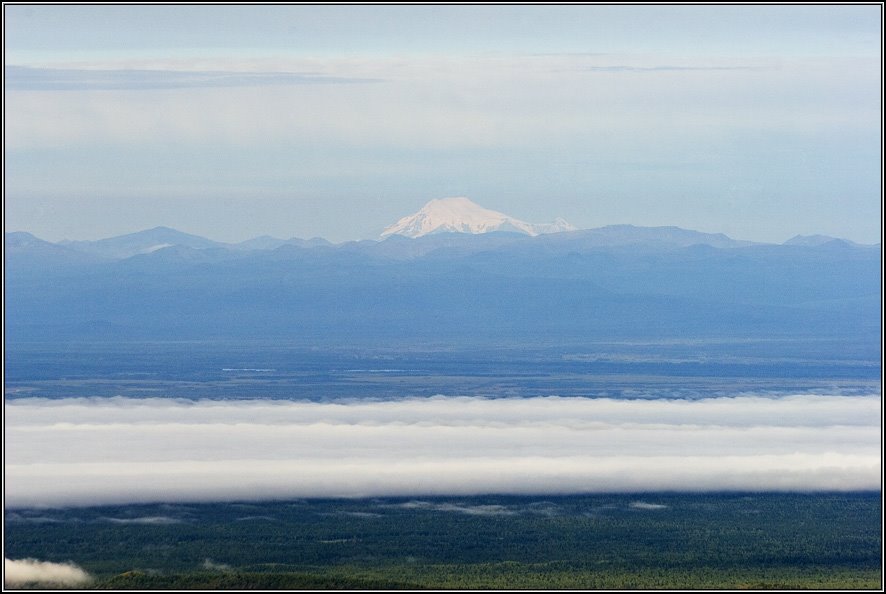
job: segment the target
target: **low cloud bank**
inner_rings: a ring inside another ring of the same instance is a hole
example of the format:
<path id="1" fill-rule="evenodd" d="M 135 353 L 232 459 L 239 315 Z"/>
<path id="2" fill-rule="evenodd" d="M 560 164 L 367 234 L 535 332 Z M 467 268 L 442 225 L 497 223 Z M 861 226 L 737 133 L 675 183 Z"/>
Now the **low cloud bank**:
<path id="1" fill-rule="evenodd" d="M 73 563 L 57 563 L 27 559 L 16 560 L 4 559 L 4 586 L 14 588 L 32 584 L 46 586 L 76 587 L 89 583 L 92 579 L 87 573 Z"/>
<path id="2" fill-rule="evenodd" d="M 181 523 L 181 519 L 165 516 L 147 516 L 149 517 L 125 518 L 116 518 L 112 517 L 102 518 L 102 521 L 115 524 L 129 524 L 152 525 L 165 525 Z"/>
<path id="3" fill-rule="evenodd" d="M 628 506 L 633 509 L 646 510 L 656 510 L 665 509 L 668 507 L 666 505 L 650 503 L 639 501 L 633 502 Z"/>
<path id="4" fill-rule="evenodd" d="M 449 503 L 438 503 L 423 501 L 411 501 L 393 506 L 405 509 L 415 509 L 450 512 L 460 513 L 468 515 L 515 515 L 519 512 L 502 505 L 464 505 Z"/>
<path id="5" fill-rule="evenodd" d="M 480 399 L 459 397 L 337 404 L 267 401 L 181 401 L 158 399 L 15 399 L 6 402 L 6 502 L 11 507 L 174 501 L 216 501 L 305 497 L 521 493 L 526 494 L 677 490 L 847 490 L 880 489 L 880 396 L 846 397 L 814 396 L 718 398 L 688 401 L 630 401 L 578 398 Z M 504 510 L 471 510 L 459 513 L 500 513 Z"/>
<path id="6" fill-rule="evenodd" d="M 208 558 L 206 558 L 201 566 L 203 570 L 226 572 L 231 571 L 231 566 L 227 564 L 223 563 L 219 563 L 215 562 Z"/>

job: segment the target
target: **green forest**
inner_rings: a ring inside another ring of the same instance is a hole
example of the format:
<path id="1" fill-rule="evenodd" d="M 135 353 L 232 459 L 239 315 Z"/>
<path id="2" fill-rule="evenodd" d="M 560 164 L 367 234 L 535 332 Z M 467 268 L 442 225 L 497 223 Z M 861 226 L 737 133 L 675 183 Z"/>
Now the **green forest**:
<path id="1" fill-rule="evenodd" d="M 497 496 L 422 498 L 336 499 L 258 502 L 159 504 L 56 509 L 12 509 L 5 512 L 6 558 L 76 563 L 94 577 L 91 587 L 101 589 L 232 589 L 559 588 L 824 588 L 879 589 L 881 585 L 881 493 L 807 493 L 631 494 L 567 496 Z"/>

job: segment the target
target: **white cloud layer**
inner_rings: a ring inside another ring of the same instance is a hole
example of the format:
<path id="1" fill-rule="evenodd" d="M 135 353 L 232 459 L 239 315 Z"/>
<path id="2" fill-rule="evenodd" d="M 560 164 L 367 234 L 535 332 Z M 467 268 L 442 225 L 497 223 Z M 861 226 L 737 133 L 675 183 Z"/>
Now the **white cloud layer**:
<path id="1" fill-rule="evenodd" d="M 91 581 L 91 577 L 74 563 L 55 563 L 28 559 L 16 560 L 4 559 L 4 586 L 14 588 L 32 584 L 74 587 L 83 585 Z"/>
<path id="2" fill-rule="evenodd" d="M 233 60 L 182 62 L 126 62 L 82 65 L 76 69 L 33 69 L 32 75 L 51 73 L 73 81 L 93 72 L 79 91 L 40 90 L 33 85 L 19 84 L 6 93 L 7 114 L 6 147 L 13 150 L 43 148 L 182 144 L 195 147 L 287 145 L 297 140 L 311 146 L 321 143 L 372 148 L 433 149 L 488 147 L 586 146 L 589 139 L 601 135 L 612 139 L 603 145 L 611 152 L 614 136 L 641 134 L 673 142 L 674 136 L 707 137 L 740 128 L 827 132 L 845 128 L 864 129 L 877 121 L 879 109 L 876 79 L 879 59 L 744 60 L 645 56 L 521 56 L 511 57 L 395 57 L 368 59 Z M 207 69 L 217 78 L 226 74 L 228 82 L 253 77 L 252 86 L 208 87 Z M 144 87 L 144 77 L 120 72 L 162 72 L 166 86 Z M 170 89 L 168 79 L 202 80 L 201 85 Z M 94 89 L 114 72 L 136 90 L 128 90 L 122 81 Z M 375 81 L 380 84 L 303 84 L 323 81 L 337 83 Z M 277 84 L 285 74 L 298 84 Z"/>
<path id="3" fill-rule="evenodd" d="M 628 401 L 576 398 L 483 399 L 455 397 L 338 404 L 273 401 L 181 401 L 162 399 L 19 399 L 6 402 L 6 505 L 76 505 L 123 502 L 259 499 L 314 496 L 356 496 L 500 493 L 559 493 L 676 490 L 840 490 L 880 488 L 880 396 L 855 397 L 797 396 L 776 399 L 744 397 L 697 400 Z"/>

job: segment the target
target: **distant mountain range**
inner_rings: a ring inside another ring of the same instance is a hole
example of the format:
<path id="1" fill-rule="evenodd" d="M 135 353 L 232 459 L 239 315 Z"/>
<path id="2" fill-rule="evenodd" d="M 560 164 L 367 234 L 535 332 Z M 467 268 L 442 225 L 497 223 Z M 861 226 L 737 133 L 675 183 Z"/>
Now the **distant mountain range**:
<path id="1" fill-rule="evenodd" d="M 263 236 L 237 243 L 219 242 L 163 226 L 107 239 L 51 242 L 43 241 L 26 232 L 6 233 L 6 251 L 15 254 L 27 253 L 28 257 L 79 263 L 104 260 L 119 260 L 175 248 L 240 252 L 277 250 L 284 247 L 338 249 L 348 252 L 363 251 L 399 259 L 416 257 L 438 249 L 473 251 L 519 243 L 528 249 L 563 250 L 635 246 L 670 248 L 704 245 L 717 248 L 737 248 L 763 244 L 733 239 L 721 233 L 711 234 L 674 227 L 639 227 L 631 225 L 612 225 L 594 229 L 580 230 L 560 218 L 549 224 L 531 224 L 499 212 L 484 208 L 464 197 L 432 200 L 414 214 L 402 218 L 382 231 L 380 242 L 366 240 L 335 245 L 322 238 L 304 239 Z M 790 246 L 819 246 L 833 243 L 862 248 L 867 247 L 850 241 L 822 235 L 797 235 L 782 244 Z M 524 241 L 530 238 L 539 238 L 531 244 Z M 476 236 L 469 241 L 464 235 Z M 416 240 L 403 243 L 404 238 Z"/>
<path id="2" fill-rule="evenodd" d="M 784 242 L 784 245 L 807 246 L 815 246 L 827 244 L 833 242 L 841 242 L 852 246 L 861 247 L 865 247 L 864 244 L 860 244 L 847 240 L 824 235 L 817 234 L 815 235 L 797 235 Z"/>
<path id="3" fill-rule="evenodd" d="M 781 245 L 755 243 L 673 227 L 614 226 L 534 235 L 502 226 L 483 233 L 431 232 L 412 238 L 392 233 L 383 240 L 332 244 L 324 240 L 259 238 L 236 244 L 221 243 L 163 227 L 103 240 L 51 243 L 22 232 L 5 234 L 6 334 L 7 341 L 110 340 L 194 340 L 255 338 L 364 341 L 530 341 L 643 340 L 659 337 L 713 337 L 861 341 L 880 352 L 881 270 L 880 248 L 819 236 L 795 238 Z"/>
<path id="4" fill-rule="evenodd" d="M 138 255 L 147 254 L 168 248 L 179 247 L 194 249 L 220 249 L 237 251 L 264 250 L 276 249 L 285 245 L 293 245 L 301 247 L 311 247 L 331 245 L 328 241 L 318 238 L 308 240 L 293 238 L 286 240 L 268 236 L 264 236 L 233 244 L 215 241 L 199 236 L 182 232 L 168 227 L 161 226 L 133 233 L 94 241 L 82 240 L 77 241 L 63 240 L 55 244 L 41 240 L 26 232 L 15 232 L 6 234 L 7 249 L 19 249 L 29 246 L 33 248 L 39 243 L 53 245 L 55 253 L 78 253 L 85 254 L 101 259 L 123 259 Z M 44 250 L 50 249 L 44 246 Z"/>
<path id="5" fill-rule="evenodd" d="M 703 245 L 720 248 L 733 248 L 759 245 L 752 242 L 734 240 L 722 234 L 710 234 L 673 227 L 639 227 L 628 225 L 613 225 L 595 229 L 545 233 L 534 236 L 524 232 L 496 230 L 475 233 L 438 231 L 419 235 L 415 239 L 399 234 L 390 234 L 382 241 L 363 240 L 334 244 L 320 238 L 307 240 L 296 238 L 286 240 L 264 236 L 237 243 L 219 242 L 166 227 L 159 227 L 134 233 L 93 241 L 63 241 L 56 243 L 45 241 L 25 232 L 6 233 L 6 249 L 10 254 L 83 263 L 124 259 L 167 251 L 171 253 L 187 250 L 241 252 L 278 250 L 282 248 L 322 248 L 347 252 L 364 252 L 397 259 L 408 259 L 441 249 L 455 250 L 464 253 L 510 245 L 520 245 L 526 249 L 567 250 L 597 247 L 640 246 L 664 248 Z M 799 243 L 795 245 L 821 245 L 824 241 L 810 243 Z"/>
<path id="6" fill-rule="evenodd" d="M 640 227 L 629 225 L 611 225 L 594 229 L 541 233 L 534 236 L 521 232 L 499 230 L 474 233 L 438 231 L 419 235 L 413 239 L 398 233 L 389 233 L 383 241 L 364 240 L 333 244 L 322 238 L 305 239 L 295 238 L 286 239 L 264 236 L 237 243 L 219 242 L 166 227 L 158 227 L 134 233 L 93 241 L 63 241 L 54 243 L 42 240 L 27 232 L 5 233 L 5 251 L 11 259 L 23 258 L 45 264 L 74 265 L 124 259 L 157 253 L 164 258 L 187 251 L 203 251 L 206 257 L 215 252 L 218 259 L 225 253 L 233 257 L 236 253 L 270 251 L 293 248 L 306 249 L 318 248 L 346 253 L 360 252 L 393 259 L 411 259 L 439 250 L 464 254 L 510 246 L 516 249 L 532 250 L 539 249 L 556 252 L 604 248 L 670 249 L 694 246 L 706 246 L 723 249 L 773 245 L 733 239 L 723 234 L 711 234 L 674 227 Z M 869 246 L 822 235 L 798 236 L 781 245 L 797 247 L 841 246 L 875 250 L 880 244 Z"/>

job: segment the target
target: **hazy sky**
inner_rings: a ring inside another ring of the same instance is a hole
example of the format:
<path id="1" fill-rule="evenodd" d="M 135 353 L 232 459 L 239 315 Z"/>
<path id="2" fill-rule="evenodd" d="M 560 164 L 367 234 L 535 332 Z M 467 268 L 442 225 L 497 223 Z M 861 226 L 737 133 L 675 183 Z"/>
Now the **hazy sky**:
<path id="1" fill-rule="evenodd" d="M 426 6 L 5 6 L 5 230 L 27 230 L 47 240 L 99 238 L 163 225 L 229 242 L 266 234 L 285 238 L 323 236 L 335 241 L 377 236 L 382 228 L 434 198 L 460 195 L 528 222 L 547 222 L 560 215 L 582 229 L 610 224 L 675 225 L 747 239 L 780 242 L 796 234 L 824 233 L 867 243 L 879 242 L 881 191 L 881 6 L 562 6 L 558 7 Z"/>

